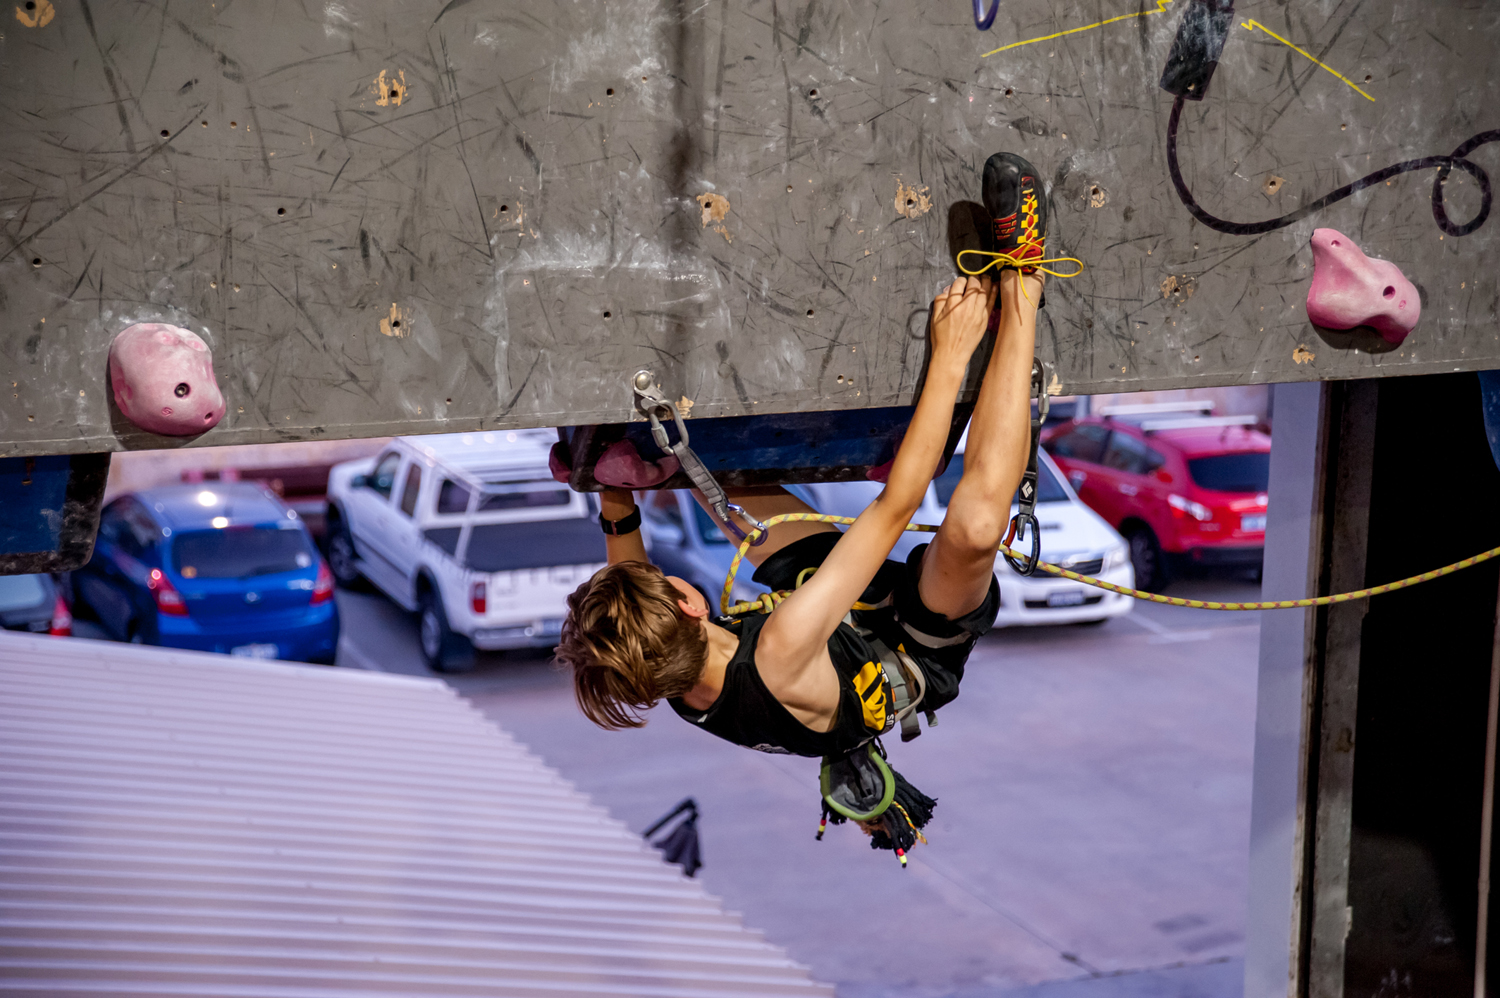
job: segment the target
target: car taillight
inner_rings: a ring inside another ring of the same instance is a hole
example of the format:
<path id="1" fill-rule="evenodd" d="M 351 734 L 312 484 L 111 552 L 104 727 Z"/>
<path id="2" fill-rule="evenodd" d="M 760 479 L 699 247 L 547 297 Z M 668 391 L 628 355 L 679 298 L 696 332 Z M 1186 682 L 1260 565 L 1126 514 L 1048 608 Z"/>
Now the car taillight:
<path id="1" fill-rule="evenodd" d="M 312 592 L 311 604 L 316 605 L 326 602 L 334 597 L 335 580 L 326 563 L 320 559 L 316 578 Z"/>
<path id="2" fill-rule="evenodd" d="M 471 592 L 471 607 L 473 612 L 478 615 L 484 615 L 487 611 L 487 585 L 483 580 L 472 583 Z"/>
<path id="3" fill-rule="evenodd" d="M 71 613 L 64 598 L 59 594 L 55 601 L 53 616 L 50 623 L 49 634 L 55 636 L 71 636 L 73 620 Z"/>
<path id="4" fill-rule="evenodd" d="M 151 569 L 148 580 L 148 588 L 153 595 L 159 611 L 165 614 L 175 616 L 188 616 L 188 611 L 183 598 L 160 569 Z"/>
<path id="5" fill-rule="evenodd" d="M 1211 521 L 1214 517 L 1213 512 L 1207 507 L 1197 502 L 1176 494 L 1169 494 L 1168 499 L 1169 505 L 1175 510 L 1189 515 L 1201 522 Z"/>

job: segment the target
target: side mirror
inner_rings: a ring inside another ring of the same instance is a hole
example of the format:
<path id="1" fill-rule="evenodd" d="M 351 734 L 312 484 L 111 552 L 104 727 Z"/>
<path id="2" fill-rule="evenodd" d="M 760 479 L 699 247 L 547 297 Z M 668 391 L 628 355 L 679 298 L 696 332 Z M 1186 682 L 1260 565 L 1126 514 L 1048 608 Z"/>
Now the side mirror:
<path id="1" fill-rule="evenodd" d="M 1067 473 L 1067 478 L 1075 491 L 1079 490 L 1087 479 L 1087 475 L 1083 472 L 1075 469 Z"/>
<path id="2" fill-rule="evenodd" d="M 369 487 L 369 476 L 366 474 L 357 474 L 351 478 L 349 484 L 351 488 L 365 488 Z"/>

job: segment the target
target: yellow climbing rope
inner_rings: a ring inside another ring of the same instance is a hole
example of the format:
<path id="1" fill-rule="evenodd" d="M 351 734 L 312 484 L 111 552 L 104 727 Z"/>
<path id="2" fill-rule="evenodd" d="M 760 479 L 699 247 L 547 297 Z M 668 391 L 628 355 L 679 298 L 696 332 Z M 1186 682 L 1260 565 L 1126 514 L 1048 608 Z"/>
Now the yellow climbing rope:
<path id="1" fill-rule="evenodd" d="M 1347 593 L 1293 600 L 1250 602 L 1220 602 L 1171 597 L 1120 586 L 1074 572 L 1043 561 L 1038 563 L 1038 568 L 1050 574 L 1136 599 L 1176 606 L 1213 610 L 1242 611 L 1314 607 L 1357 600 L 1401 589 L 1444 576 L 1500 556 L 1500 546 L 1441 568 L 1395 582 Z M 730 605 L 731 591 L 740 566 L 759 530 L 754 530 L 740 545 L 732 561 L 720 600 L 721 611 L 726 614 L 738 614 L 755 611 L 769 612 L 789 596 L 790 592 L 767 593 L 752 601 Z M 784 522 L 817 522 L 835 524 L 853 524 L 854 518 L 810 513 L 793 513 L 773 516 L 764 521 L 766 529 Z M 904 529 L 910 531 L 936 532 L 937 526 L 909 523 Z M 998 549 L 1024 562 L 1025 555 L 1002 544 Z"/>

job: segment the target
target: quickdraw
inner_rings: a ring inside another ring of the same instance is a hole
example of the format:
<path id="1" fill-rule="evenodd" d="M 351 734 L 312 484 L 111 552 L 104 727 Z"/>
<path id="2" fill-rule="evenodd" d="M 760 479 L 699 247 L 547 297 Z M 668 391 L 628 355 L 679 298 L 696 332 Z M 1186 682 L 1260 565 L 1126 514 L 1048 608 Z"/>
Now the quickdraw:
<path id="1" fill-rule="evenodd" d="M 758 545 L 766 540 L 768 524 L 762 524 L 738 505 L 730 502 L 723 489 L 689 446 L 689 434 L 680 411 L 656 388 L 654 373 L 642 369 L 633 376 L 632 385 L 636 409 L 648 420 L 653 438 L 664 453 L 675 456 L 695 486 L 704 496 L 721 522 L 748 546 Z M 662 414 L 669 415 L 677 428 L 678 440 L 673 444 L 662 421 Z M 748 535 L 731 517 L 732 512 L 752 525 L 752 530 Z"/>
<path id="2" fill-rule="evenodd" d="M 1139 600 L 1191 608 L 1228 611 L 1248 611 L 1316 607 L 1352 601 L 1398 590 L 1454 573 L 1500 556 L 1500 546 L 1435 570 L 1394 582 L 1351 592 L 1296 600 L 1241 602 L 1204 601 L 1156 594 L 1118 585 L 1082 574 L 1039 560 L 1035 567 L 1050 574 Z M 764 594 L 755 600 L 730 605 L 731 592 L 740 564 L 751 546 L 759 540 L 753 533 L 740 544 L 732 561 L 720 599 L 721 612 L 730 615 L 759 611 L 768 613 L 789 596 L 789 592 Z M 757 530 L 766 529 L 785 522 L 816 522 L 847 525 L 855 522 L 854 518 L 812 513 L 792 513 L 772 516 Z M 913 523 L 904 527 L 906 531 L 937 532 L 938 526 Z M 1019 557 L 1020 553 L 1003 544 L 997 549 L 1009 557 Z"/>
<path id="3" fill-rule="evenodd" d="M 1038 496 L 1040 435 L 1048 414 L 1050 404 L 1047 387 L 1051 379 L 1051 366 L 1040 359 L 1034 359 L 1031 382 L 1031 397 L 1037 400 L 1036 410 L 1032 413 L 1028 463 L 1018 490 L 1018 511 L 1011 521 L 1004 543 L 1006 547 L 1005 560 L 1018 574 L 1029 577 L 1035 572 L 1040 560 L 1040 526 L 1035 517 L 1035 508 Z M 1008 547 L 1013 541 L 1025 541 L 1029 529 L 1031 540 L 1030 557 L 1023 561 L 1013 558 Z"/>

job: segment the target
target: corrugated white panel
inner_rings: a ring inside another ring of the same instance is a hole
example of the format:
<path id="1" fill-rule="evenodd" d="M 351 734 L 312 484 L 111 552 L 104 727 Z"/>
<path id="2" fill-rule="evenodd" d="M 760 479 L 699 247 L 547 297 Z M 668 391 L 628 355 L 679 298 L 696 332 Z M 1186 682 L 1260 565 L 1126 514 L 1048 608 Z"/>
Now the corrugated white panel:
<path id="1" fill-rule="evenodd" d="M 672 998 L 832 994 L 622 826 L 563 781 L 442 682 L 86 641 L 0 633 L 0 993 L 64 995 L 345 996 L 658 996 Z"/>

